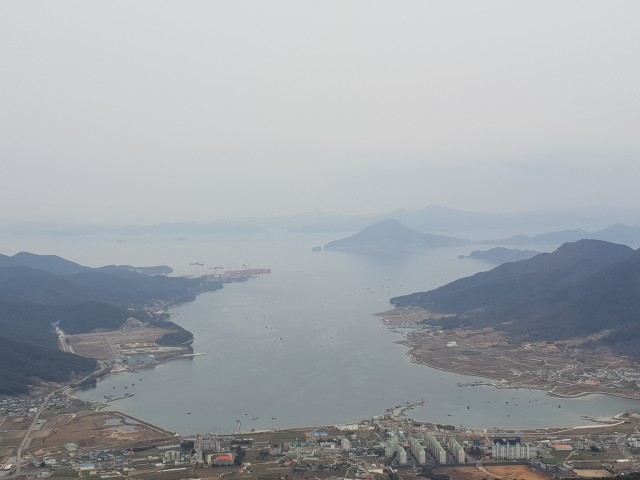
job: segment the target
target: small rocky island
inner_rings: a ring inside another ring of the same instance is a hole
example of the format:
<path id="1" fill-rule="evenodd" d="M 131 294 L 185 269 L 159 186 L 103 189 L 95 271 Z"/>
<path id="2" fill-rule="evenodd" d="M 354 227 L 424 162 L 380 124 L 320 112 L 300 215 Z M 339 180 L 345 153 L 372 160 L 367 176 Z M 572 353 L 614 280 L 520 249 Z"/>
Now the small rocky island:
<path id="1" fill-rule="evenodd" d="M 468 255 L 459 255 L 458 258 L 463 259 L 468 258 L 482 260 L 497 264 L 526 260 L 539 254 L 542 252 L 531 250 L 526 250 L 512 249 L 501 247 L 497 247 L 487 250 L 474 250 Z"/>

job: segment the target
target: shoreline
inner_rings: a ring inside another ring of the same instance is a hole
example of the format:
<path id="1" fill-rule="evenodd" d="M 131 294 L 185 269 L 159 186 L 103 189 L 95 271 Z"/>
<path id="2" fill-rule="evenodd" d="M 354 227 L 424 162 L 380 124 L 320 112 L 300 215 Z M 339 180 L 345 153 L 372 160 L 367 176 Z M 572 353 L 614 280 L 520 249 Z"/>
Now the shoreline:
<path id="1" fill-rule="evenodd" d="M 564 381 L 562 376 L 569 366 L 576 369 L 576 365 L 566 364 L 565 355 L 554 343 L 549 348 L 554 353 L 532 349 L 531 344 L 514 342 L 502 332 L 490 328 L 435 331 L 419 328 L 424 318 L 431 315 L 430 311 L 418 308 L 410 309 L 393 308 L 386 311 L 373 313 L 386 328 L 398 334 L 403 338 L 392 342 L 404 346 L 411 362 L 444 372 L 487 380 L 487 385 L 500 389 L 523 389 L 536 390 L 560 398 L 578 398 L 593 395 L 603 395 L 636 401 L 640 401 L 640 391 L 618 386 L 614 392 L 604 389 L 616 380 L 610 380 L 608 384 L 602 382 L 602 390 L 586 390 L 590 384 L 579 379 Z M 590 357 L 590 364 L 585 360 L 578 362 L 582 368 L 607 369 L 604 365 L 614 359 L 616 364 L 623 361 L 609 352 L 601 352 Z M 541 368 L 550 370 L 552 379 L 554 373 L 559 381 L 543 382 L 549 378 L 539 378 Z M 632 362 L 624 368 L 638 370 L 638 365 Z M 600 376 L 596 376 L 593 385 L 600 385 Z M 470 355 L 485 354 L 476 361 Z M 554 391 L 565 389 L 567 393 Z M 524 355 L 520 352 L 532 352 Z M 448 357 L 455 361 L 449 362 Z"/>
<path id="2" fill-rule="evenodd" d="M 475 375 L 464 371 L 460 371 L 431 365 L 427 362 L 419 359 L 411 354 L 411 346 L 406 343 L 406 336 L 404 341 L 398 340 L 393 342 L 401 344 L 408 348 L 404 353 L 409 356 L 411 363 L 419 364 L 437 370 L 467 377 L 482 378 L 498 382 L 502 379 L 485 376 Z M 182 358 L 189 358 L 203 354 L 193 353 L 191 354 L 172 356 L 152 364 L 146 364 L 143 366 L 135 366 L 133 369 L 154 367 L 167 362 Z M 195 300 L 195 299 L 175 304 L 169 304 L 162 306 L 165 313 L 169 315 L 170 320 L 181 328 L 185 328 L 175 322 L 180 313 L 169 312 L 170 309 L 180 306 Z M 552 395 L 554 394 L 545 389 L 525 386 L 517 386 L 501 387 L 494 384 L 490 385 L 497 389 L 526 389 L 543 391 Z M 586 396 L 592 394 L 597 394 L 601 392 L 586 392 L 576 396 L 566 395 L 567 398 Z M 546 427 L 542 426 L 541 428 L 555 429 L 562 428 L 577 428 L 573 426 L 556 426 Z M 602 393 L 627 399 L 634 399 L 620 395 L 617 395 L 607 392 Z M 290 428 L 276 428 L 270 431 L 287 430 Z M 108 373 L 110 375 L 120 373 L 120 371 Z M 108 402 L 104 404 L 111 406 L 108 408 L 115 408 Z M 563 397 L 563 394 L 556 394 L 554 396 Z M 126 371 L 135 372 L 135 370 L 121 370 Z M 374 316 L 382 317 L 383 315 L 378 314 Z M 251 432 L 242 432 L 246 434 Z M 304 428 L 302 427 L 293 427 L 296 428 Z"/>
<path id="3" fill-rule="evenodd" d="M 474 378 L 483 378 L 496 381 L 493 383 L 487 383 L 480 386 L 490 386 L 496 389 L 501 390 L 513 389 L 518 390 L 518 389 L 533 390 L 544 392 L 550 396 L 554 396 L 560 398 L 566 398 L 568 399 L 584 397 L 591 395 L 606 395 L 629 400 L 634 400 L 640 402 L 640 399 L 613 392 L 581 392 L 573 395 L 569 394 L 555 393 L 553 389 L 549 390 L 538 388 L 522 386 L 511 386 L 499 387 L 494 383 L 503 380 L 487 376 L 483 377 L 468 373 L 453 370 L 431 365 L 425 361 L 421 361 L 417 359 L 412 355 L 410 349 L 404 354 L 409 356 L 411 363 L 425 366 L 432 369 Z M 394 343 L 403 345 L 409 347 L 402 341 L 396 341 Z"/>
<path id="4" fill-rule="evenodd" d="M 190 341 L 174 345 L 161 345 L 166 347 L 185 348 L 185 351 L 180 353 L 168 353 L 165 358 L 150 363 L 131 366 L 113 371 L 112 367 L 107 367 L 109 371 L 101 374 L 106 368 L 98 368 L 90 374 L 80 380 L 73 381 L 66 384 L 68 388 L 66 392 L 73 397 L 76 392 L 87 389 L 96 388 L 96 386 L 102 379 L 122 373 L 134 373 L 139 369 L 143 369 L 154 368 L 163 364 L 176 360 L 206 355 L 205 353 L 194 352 L 191 346 L 193 339 L 193 333 L 180 325 L 173 320 L 179 314 L 169 312 L 170 309 L 189 303 L 196 301 L 199 296 L 206 293 L 216 292 L 223 289 L 225 283 L 231 283 L 239 281 L 245 281 L 248 277 L 244 277 L 222 281 L 219 288 L 210 289 L 206 289 L 181 301 L 156 305 L 151 305 L 144 307 L 155 313 L 158 313 L 158 317 L 166 316 L 164 322 L 169 324 L 179 331 L 181 330 L 187 332 L 192 336 Z M 95 379 L 96 384 L 81 386 L 73 386 L 74 384 L 90 378 Z M 97 404 L 100 409 L 105 408 L 112 404 L 109 402 L 95 402 L 85 399 L 81 399 L 84 401 Z M 187 346 L 190 352 L 186 350 Z"/>

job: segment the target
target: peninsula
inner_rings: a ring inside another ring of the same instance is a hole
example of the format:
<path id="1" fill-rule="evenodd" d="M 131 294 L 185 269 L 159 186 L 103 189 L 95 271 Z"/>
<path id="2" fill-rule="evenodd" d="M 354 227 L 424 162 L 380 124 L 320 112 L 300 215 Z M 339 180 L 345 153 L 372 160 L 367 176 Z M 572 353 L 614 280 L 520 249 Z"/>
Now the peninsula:
<path id="1" fill-rule="evenodd" d="M 637 289 L 640 278 L 640 252 L 625 246 L 594 240 L 582 240 L 565 244 L 552 253 L 544 253 L 527 260 L 504 264 L 489 271 L 458 280 L 431 291 L 393 298 L 390 302 L 398 308 L 380 315 L 389 327 L 405 327 L 405 343 L 413 361 L 452 372 L 494 379 L 496 387 L 518 387 L 543 389 L 558 395 L 574 396 L 592 393 L 604 393 L 640 399 L 640 355 L 637 349 L 638 333 L 636 312 L 640 310 L 640 301 Z"/>
<path id="2" fill-rule="evenodd" d="M 4 367 L 0 371 L 0 394 L 26 393 L 32 387 L 42 382 L 64 382 L 83 379 L 88 383 L 116 366 L 112 360 L 116 357 L 128 357 L 135 363 L 154 361 L 191 353 L 192 334 L 171 321 L 165 310 L 167 306 L 192 300 L 200 293 L 222 288 L 223 280 L 209 277 L 192 278 L 167 276 L 157 273 L 170 271 L 170 267 L 147 267 L 111 266 L 96 268 L 86 267 L 56 256 L 33 254 L 24 252 L 13 256 L 0 255 L 0 344 L 0 361 Z"/>

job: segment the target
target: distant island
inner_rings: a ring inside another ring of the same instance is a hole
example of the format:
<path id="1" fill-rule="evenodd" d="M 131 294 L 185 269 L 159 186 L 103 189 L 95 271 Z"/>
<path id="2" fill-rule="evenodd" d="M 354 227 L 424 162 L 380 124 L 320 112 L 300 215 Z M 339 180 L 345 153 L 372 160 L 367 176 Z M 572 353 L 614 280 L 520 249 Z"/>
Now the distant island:
<path id="1" fill-rule="evenodd" d="M 495 240 L 487 240 L 480 243 L 493 244 L 518 245 L 532 245 L 536 244 L 557 245 L 568 242 L 573 242 L 584 239 L 600 240 L 609 242 L 623 244 L 635 248 L 640 247 L 640 227 L 621 224 L 615 224 L 605 228 L 594 232 L 590 232 L 580 228 L 563 230 L 545 233 L 533 236 L 522 235 L 518 235 L 507 238 Z"/>
<path id="2" fill-rule="evenodd" d="M 587 239 L 623 244 L 635 248 L 640 247 L 640 227 L 620 224 L 615 224 L 603 229 L 592 232 L 579 228 L 548 232 L 532 236 L 526 235 L 515 235 L 507 238 L 480 240 L 473 241 L 455 237 L 425 233 L 408 227 L 397 219 L 386 219 L 371 224 L 349 237 L 331 241 L 324 246 L 324 250 L 376 254 L 400 254 L 421 251 L 427 248 L 472 245 L 499 245 L 487 250 L 475 250 L 467 257 L 486 260 L 495 263 L 503 263 L 528 259 L 541 252 L 534 250 L 523 250 L 504 247 L 523 245 L 555 245 Z"/>
<path id="3" fill-rule="evenodd" d="M 527 260 L 502 264 L 492 270 L 457 280 L 434 290 L 416 293 L 390 299 L 397 310 L 382 314 L 387 324 L 413 324 L 414 328 L 403 343 L 410 347 L 410 353 L 416 361 L 455 372 L 501 379 L 509 384 L 539 388 L 547 386 L 557 394 L 575 395 L 587 392 L 616 393 L 640 399 L 640 377 L 638 373 L 640 330 L 640 252 L 626 246 L 597 240 L 582 240 L 563 245 L 552 253 L 543 253 Z M 616 364 L 615 382 L 609 378 L 610 372 L 607 365 Z"/>
<path id="4" fill-rule="evenodd" d="M 600 207 L 568 210 L 546 210 L 497 213 L 458 210 L 438 205 L 432 205 L 417 209 L 402 208 L 391 211 L 357 215 L 333 214 L 316 211 L 296 215 L 259 218 L 230 218 L 199 222 L 180 222 L 145 225 L 94 225 L 45 222 L 37 222 L 0 224 L 0 232 L 24 235 L 81 236 L 105 234 L 123 236 L 146 234 L 176 235 L 179 240 L 191 235 L 230 234 L 238 235 L 263 233 L 272 230 L 280 230 L 295 233 L 336 233 L 360 230 L 378 221 L 394 219 L 415 230 L 435 233 L 459 231 L 510 231 L 526 230 L 546 231 L 561 228 L 574 228 L 578 227 L 592 229 L 600 226 L 625 223 L 629 225 L 640 225 L 640 211 L 633 209 L 624 210 L 619 208 Z M 630 243 L 614 231 L 610 237 L 595 236 L 583 230 L 588 236 L 568 238 L 562 241 L 574 241 L 583 238 L 591 238 L 627 244 L 635 248 L 640 247 L 639 243 Z M 631 240 L 638 242 L 640 238 L 636 233 Z"/>
<path id="5" fill-rule="evenodd" d="M 451 246 L 469 244 L 468 240 L 419 232 L 409 228 L 396 220 L 383 220 L 367 227 L 350 237 L 330 242 L 324 246 L 324 250 L 382 254 L 391 254 L 415 252 L 427 248 Z"/>
<path id="6" fill-rule="evenodd" d="M 499 264 L 524 260 L 531 258 L 542 252 L 531 250 L 524 250 L 512 249 L 501 247 L 496 247 L 488 250 L 474 250 L 468 255 L 459 255 L 460 259 L 468 258 L 477 259 Z"/>

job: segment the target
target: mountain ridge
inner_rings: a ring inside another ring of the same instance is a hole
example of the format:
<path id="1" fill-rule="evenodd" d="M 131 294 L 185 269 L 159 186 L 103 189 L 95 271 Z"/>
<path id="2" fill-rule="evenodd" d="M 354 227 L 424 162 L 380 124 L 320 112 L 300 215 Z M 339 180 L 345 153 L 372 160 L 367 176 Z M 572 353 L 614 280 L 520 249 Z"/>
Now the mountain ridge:
<path id="1" fill-rule="evenodd" d="M 56 255 L 45 255 L 22 251 L 12 256 L 0 254 L 0 267 L 26 267 L 44 271 L 55 274 L 68 275 L 92 271 L 119 272 L 135 272 L 150 275 L 156 275 L 160 274 L 165 275 L 173 272 L 173 268 L 166 266 L 138 267 L 127 265 L 109 265 L 96 268 L 84 266 Z"/>
<path id="2" fill-rule="evenodd" d="M 564 244 L 552 253 L 542 253 L 530 259 L 501 265 L 489 271 L 460 279 L 428 292 L 419 292 L 390 299 L 395 307 L 411 306 L 425 308 L 433 312 L 453 314 L 452 323 L 481 328 L 488 326 L 502 330 L 520 338 L 556 340 L 582 336 L 607 329 L 614 331 L 638 325 L 640 308 L 640 252 L 629 247 L 598 240 L 582 240 Z"/>
<path id="3" fill-rule="evenodd" d="M 148 275 L 128 266 L 86 267 L 57 256 L 22 253 L 11 257 L 0 254 L 0 361 L 4 367 L 0 371 L 0 394 L 26 393 L 31 386 L 41 381 L 61 382 L 69 380 L 71 376 L 91 373 L 96 367 L 95 360 L 58 350 L 58 340 L 52 325 L 58 324 L 69 333 L 84 333 L 99 329 L 118 329 L 130 316 L 149 324 L 175 330 L 157 342 L 171 346 L 173 341 L 188 342 L 193 335 L 169 321 L 166 315 L 149 313 L 145 308 L 191 301 L 198 293 L 222 288 L 222 284 L 195 278 L 170 277 L 162 275 Z"/>
<path id="4" fill-rule="evenodd" d="M 391 211 L 365 214 L 333 214 L 317 211 L 298 214 L 267 217 L 222 218 L 210 221 L 164 222 L 147 225 L 101 225 L 43 222 L 17 222 L 0 224 L 0 232 L 15 234 L 43 234 L 59 236 L 106 234 L 115 235 L 164 234 L 252 234 L 264 232 L 270 229 L 281 229 L 298 233 L 330 233 L 358 231 L 375 222 L 388 219 L 395 219 L 414 229 L 440 233 L 458 231 L 511 229 L 544 230 L 552 228 L 596 228 L 617 223 L 640 224 L 640 210 L 597 206 L 577 209 L 535 210 L 508 212 L 491 212 L 469 211 L 438 205 L 429 205 L 423 208 L 413 209 L 400 208 Z"/>

